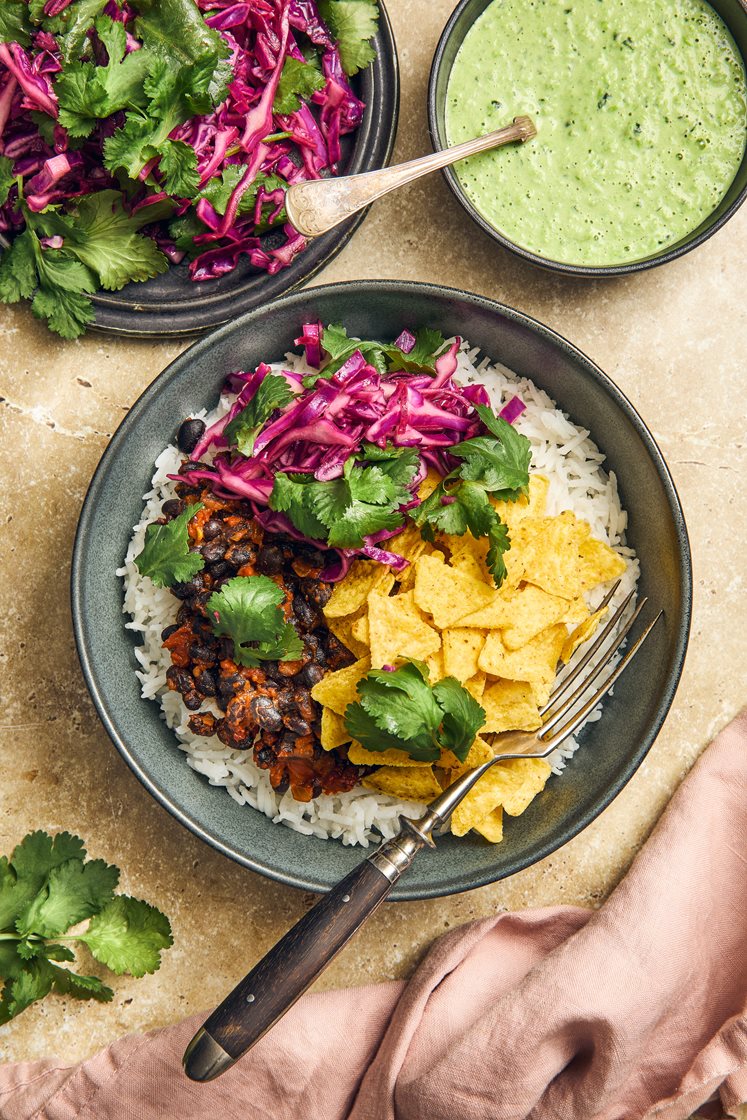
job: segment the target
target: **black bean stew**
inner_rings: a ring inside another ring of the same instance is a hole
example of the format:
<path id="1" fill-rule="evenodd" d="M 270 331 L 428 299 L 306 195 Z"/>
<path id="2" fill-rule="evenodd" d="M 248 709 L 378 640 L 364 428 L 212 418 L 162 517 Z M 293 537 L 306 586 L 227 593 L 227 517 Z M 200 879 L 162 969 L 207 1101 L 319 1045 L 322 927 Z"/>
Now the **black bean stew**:
<path id="1" fill-rule="evenodd" d="M 345 750 L 324 751 L 320 744 L 321 707 L 311 698 L 311 689 L 326 673 L 354 662 L 354 657 L 327 628 L 322 609 L 332 593 L 332 585 L 318 579 L 324 563 L 321 553 L 309 546 L 277 535 L 267 536 L 253 518 L 249 505 L 239 500 L 217 498 L 207 487 L 201 490 L 177 484 L 179 497 L 165 502 L 161 511 L 166 522 L 177 516 L 190 504 L 201 502 L 203 507 L 188 524 L 192 548 L 200 552 L 206 566 L 187 582 L 170 588 L 181 602 L 175 623 L 162 632 L 163 645 L 170 651 L 172 664 L 167 673 L 168 688 L 180 692 L 191 715 L 188 725 L 194 734 L 218 737 L 228 748 L 253 751 L 255 764 L 268 771 L 272 787 L 280 794 L 289 789 L 296 800 L 307 802 L 321 794 L 347 792 L 357 784 L 365 770 L 348 762 Z M 285 616 L 294 623 L 303 642 L 303 657 L 293 662 L 264 662 L 256 669 L 235 664 L 231 639 L 214 635 L 205 609 L 209 596 L 231 577 L 267 574 L 285 592 Z M 208 697 L 215 702 L 222 716 L 201 708 Z"/>

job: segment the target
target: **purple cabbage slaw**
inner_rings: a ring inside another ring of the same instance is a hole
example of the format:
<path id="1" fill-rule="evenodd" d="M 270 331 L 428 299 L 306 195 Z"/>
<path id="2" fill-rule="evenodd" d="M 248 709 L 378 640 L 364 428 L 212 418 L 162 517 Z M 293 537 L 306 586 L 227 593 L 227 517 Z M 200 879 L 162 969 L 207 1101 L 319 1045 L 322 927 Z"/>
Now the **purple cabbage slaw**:
<path id="1" fill-rule="evenodd" d="M 269 192 L 260 187 L 252 213 L 239 215 L 239 202 L 261 172 L 287 184 L 337 173 L 341 136 L 354 131 L 362 121 L 365 105 L 356 97 L 343 70 L 338 49 L 313 0 L 252 0 L 243 4 L 226 0 L 195 0 L 209 26 L 219 32 L 230 46 L 233 74 L 228 97 L 209 114 L 194 117 L 174 129 L 168 138 L 188 143 L 196 149 L 200 188 L 232 164 L 245 168 L 222 216 L 203 198 L 192 211 L 200 221 L 194 242 L 199 251 L 188 267 L 193 281 L 212 279 L 232 271 L 244 254 L 255 268 L 273 274 L 287 267 L 306 246 L 306 240 L 287 222 L 282 226 L 283 242 L 275 248 L 264 247 L 257 233 L 270 225 L 277 223 L 283 210 L 284 186 Z M 0 43 L 0 153 L 13 161 L 13 175 L 22 177 L 25 202 L 33 212 L 100 190 L 120 186 L 102 164 L 102 144 L 123 119 L 119 113 L 100 123 L 90 139 L 77 148 L 59 123 L 54 78 L 64 68 L 56 38 L 45 30 L 35 30 L 28 50 L 18 43 Z M 319 50 L 324 86 L 289 115 L 273 113 L 274 95 L 286 58 L 305 60 L 301 48 L 307 39 Z M 170 197 L 158 189 L 157 160 L 140 171 L 140 188 L 131 201 L 136 211 Z M 135 9 L 126 1 L 108 0 L 103 13 L 126 25 L 128 53 L 142 46 L 133 33 Z M 0 232 L 15 234 L 23 228 L 23 217 L 15 207 L 16 187 L 0 210 Z M 179 263 L 186 253 L 172 241 L 164 222 L 147 229 L 172 263 Z M 39 111 L 54 122 L 51 144 L 45 140 L 30 113 Z M 46 0 L 44 16 L 57 16 L 67 8 L 72 0 Z M 175 199 L 177 216 L 187 212 L 195 200 Z"/>
<path id="2" fill-rule="evenodd" d="M 488 392 L 482 384 L 458 385 L 454 380 L 461 340 L 458 336 L 435 361 L 435 373 L 378 372 L 357 349 L 331 377 L 304 389 L 302 374 L 283 369 L 282 375 L 296 396 L 286 407 L 276 410 L 258 432 L 250 458 L 229 446 L 224 434 L 226 427 L 253 398 L 265 377 L 275 371 L 262 362 L 252 373 L 238 372 L 227 377 L 226 390 L 236 396 L 227 414 L 207 428 L 175 479 L 188 485 L 207 483 L 217 497 L 250 501 L 255 519 L 269 532 L 283 534 L 313 545 L 330 556 L 321 578 L 333 582 L 343 578 L 355 557 L 372 559 L 402 572 L 409 563 L 395 551 L 380 547 L 382 542 L 398 536 L 405 526 L 367 536 L 361 548 L 330 549 L 326 543 L 304 536 L 285 515 L 268 507 L 276 472 L 313 474 L 319 482 L 341 477 L 346 461 L 360 450 L 363 443 L 420 449 L 420 464 L 411 484 L 411 500 L 399 509 L 403 512 L 420 504 L 418 488 L 430 467 L 443 477 L 459 463 L 447 448 L 487 432 L 474 406 L 491 404 Z M 304 346 L 307 363 L 318 370 L 322 357 L 322 323 L 305 323 L 296 344 Z M 527 407 L 514 395 L 498 414 L 512 424 Z M 415 345 L 415 336 L 404 330 L 395 344 L 408 354 Z M 211 464 L 200 463 L 208 451 L 215 453 Z"/>

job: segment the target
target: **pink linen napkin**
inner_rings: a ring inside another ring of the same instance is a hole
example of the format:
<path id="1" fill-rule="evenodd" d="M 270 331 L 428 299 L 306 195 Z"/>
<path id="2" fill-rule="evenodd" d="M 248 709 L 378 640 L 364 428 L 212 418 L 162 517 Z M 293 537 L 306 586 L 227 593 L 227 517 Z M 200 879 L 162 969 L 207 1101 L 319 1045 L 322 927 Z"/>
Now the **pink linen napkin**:
<path id="1" fill-rule="evenodd" d="M 0 1067 L 0 1117 L 4 1120 L 247 1120 L 591 1120 L 683 1120 L 716 1092 L 730 1115 L 747 1097 L 747 712 L 714 740 L 685 781 L 624 880 L 598 912 L 566 907 L 504 914 L 455 929 L 436 943 L 409 983 L 390 983 L 305 997 L 251 1053 L 216 1082 L 195 1086 L 181 1073 L 181 1052 L 204 1017 L 200 1015 L 167 1029 L 121 1039 L 81 1065 L 65 1067 L 52 1060 Z"/>

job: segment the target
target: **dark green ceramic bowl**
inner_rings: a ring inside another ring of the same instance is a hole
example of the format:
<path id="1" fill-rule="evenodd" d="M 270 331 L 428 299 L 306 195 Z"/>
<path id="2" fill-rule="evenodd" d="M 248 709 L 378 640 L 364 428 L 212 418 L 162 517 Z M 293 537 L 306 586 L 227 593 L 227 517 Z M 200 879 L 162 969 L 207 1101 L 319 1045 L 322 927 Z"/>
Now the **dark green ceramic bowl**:
<path id="1" fill-rule="evenodd" d="M 644 758 L 671 705 L 687 645 L 691 605 L 691 567 L 686 527 L 670 474 L 645 424 L 617 388 L 587 357 L 550 329 L 523 314 L 479 296 L 426 284 L 371 281 L 322 287 L 287 296 L 224 327 L 192 346 L 158 377 L 134 405 L 112 439 L 96 471 L 81 514 L 73 555 L 72 605 L 75 634 L 85 678 L 106 729 L 128 764 L 163 806 L 192 831 L 241 864 L 286 883 L 321 892 L 343 877 L 364 854 L 360 849 L 302 836 L 235 802 L 189 768 L 154 703 L 140 699 L 131 634 L 124 627 L 121 581 L 116 578 L 134 524 L 139 520 L 154 461 L 186 414 L 213 406 L 227 372 L 254 367 L 261 360 L 281 359 L 306 320 L 343 321 L 352 335 L 394 338 L 404 326 L 431 325 L 449 335 L 460 334 L 512 369 L 531 378 L 554 397 L 576 422 L 589 429 L 618 475 L 622 502 L 629 512 L 629 540 L 641 558 L 641 590 L 665 616 L 606 702 L 603 718 L 584 730 L 580 748 L 561 777 L 552 780 L 523 816 L 508 821 L 504 843 L 493 847 L 475 835 L 440 840 L 436 850 L 423 852 L 393 893 L 398 900 L 433 897 L 478 887 L 514 873 L 544 857 L 582 830 L 619 792 Z"/>
<path id="2" fill-rule="evenodd" d="M 515 243 L 487 220 L 468 197 L 453 166 L 444 169 L 443 173 L 454 195 L 475 223 L 494 240 L 515 254 L 542 268 L 567 275 L 595 278 L 620 275 L 641 271 L 676 259 L 700 245 L 718 231 L 736 212 L 747 197 L 747 150 L 734 179 L 717 207 L 700 225 L 678 241 L 644 258 L 618 265 L 592 266 L 570 264 L 539 255 Z M 435 52 L 430 73 L 427 104 L 430 136 L 435 151 L 448 147 L 445 123 L 445 108 L 448 83 L 455 58 L 470 28 L 493 0 L 460 0 L 446 24 Z M 709 0 L 711 5 L 729 30 L 747 67 L 747 0 Z"/>

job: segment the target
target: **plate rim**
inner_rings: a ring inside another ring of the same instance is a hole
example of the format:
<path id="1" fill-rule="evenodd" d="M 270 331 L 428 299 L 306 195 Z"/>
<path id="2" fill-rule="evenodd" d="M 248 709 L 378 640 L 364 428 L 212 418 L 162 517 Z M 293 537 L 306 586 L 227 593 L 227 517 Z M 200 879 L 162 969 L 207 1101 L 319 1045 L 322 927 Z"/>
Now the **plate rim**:
<path id="1" fill-rule="evenodd" d="M 524 312 L 474 292 L 426 282 L 377 279 L 356 282 L 360 292 L 397 291 L 437 296 L 480 308 L 502 316 L 559 346 L 581 363 L 587 373 L 602 386 L 628 418 L 653 461 L 664 489 L 678 546 L 677 561 L 681 583 L 682 603 L 670 669 L 661 691 L 661 702 L 645 736 L 597 803 L 581 815 L 561 840 L 548 840 L 515 859 L 509 869 L 496 876 L 487 870 L 466 884 L 449 880 L 446 886 L 435 884 L 409 888 L 406 875 L 390 894 L 391 901 L 413 901 L 444 897 L 495 883 L 539 862 L 577 836 L 611 804 L 641 765 L 667 717 L 682 674 L 691 628 L 693 585 L 692 559 L 688 532 L 679 495 L 667 463 L 646 423 L 616 383 L 585 353 L 557 331 Z M 339 282 L 283 295 L 263 309 L 255 309 L 201 337 L 166 366 L 140 394 L 111 437 L 93 473 L 83 501 L 73 543 L 70 585 L 72 622 L 76 648 L 83 676 L 99 717 L 118 752 L 149 793 L 182 825 L 234 862 L 275 881 L 304 890 L 325 894 L 332 885 L 312 875 L 269 867 L 208 832 L 205 827 L 152 780 L 114 724 L 85 641 L 84 594 L 85 549 L 99 491 L 104 486 L 109 467 L 140 418 L 161 391 L 161 386 L 180 373 L 182 366 L 213 346 L 216 340 L 242 328 L 245 320 L 257 314 L 281 314 L 286 307 L 311 295 L 332 295 L 350 287 L 348 282 Z"/>

